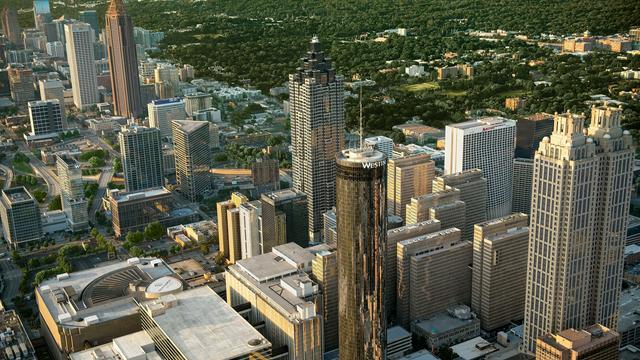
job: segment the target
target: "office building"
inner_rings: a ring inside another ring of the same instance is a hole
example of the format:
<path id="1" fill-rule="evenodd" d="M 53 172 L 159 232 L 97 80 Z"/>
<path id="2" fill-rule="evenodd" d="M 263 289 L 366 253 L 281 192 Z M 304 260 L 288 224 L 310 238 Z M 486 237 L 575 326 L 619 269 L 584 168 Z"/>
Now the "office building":
<path id="1" fill-rule="evenodd" d="M 553 114 L 541 113 L 538 113 L 531 115 L 517 121 L 516 126 L 516 139 L 515 158 L 522 158 L 533 159 L 535 152 L 538 148 L 538 145 L 544 137 L 551 135 L 553 128 L 554 117 Z"/>
<path id="2" fill-rule="evenodd" d="M 263 252 L 262 222 L 262 203 L 256 199 L 256 201 L 246 202 L 241 204 L 238 211 L 240 226 L 241 258 L 245 259 L 265 253 Z"/>
<path id="3" fill-rule="evenodd" d="M 49 0 L 33 0 L 34 9 L 33 7 L 34 12 L 34 16 L 35 24 L 37 29 L 42 29 L 46 23 L 50 23 L 52 21 L 52 17 L 50 7 Z"/>
<path id="4" fill-rule="evenodd" d="M 513 164 L 513 192 L 512 211 L 515 212 L 529 214 L 531 205 L 531 191 L 533 172 L 533 166 L 534 160 L 526 158 L 515 158 Z"/>
<path id="5" fill-rule="evenodd" d="M 441 230 L 441 223 L 437 220 L 428 220 L 420 223 L 407 225 L 392 229 L 387 230 L 387 248 L 385 258 L 385 270 L 384 274 L 385 280 L 385 292 L 387 311 L 388 318 L 393 318 L 396 312 L 397 288 L 397 276 L 398 272 L 397 263 L 397 246 L 398 242 L 435 232 Z"/>
<path id="6" fill-rule="evenodd" d="M 192 95 L 186 95 L 184 98 L 185 110 L 188 116 L 193 116 L 196 112 L 211 108 L 213 105 L 213 99 L 212 95 L 208 94 L 201 93 L 197 93 Z"/>
<path id="7" fill-rule="evenodd" d="M 65 46 L 62 42 L 58 41 L 55 41 L 51 42 L 47 42 L 46 45 L 46 53 L 52 57 L 53 58 L 57 59 L 61 59 L 61 60 L 66 58 L 65 53 Z"/>
<path id="8" fill-rule="evenodd" d="M 276 159 L 272 159 L 265 157 L 261 157 L 252 162 L 251 167 L 251 173 L 253 184 L 258 195 L 267 192 L 280 190 L 280 176 L 279 161 Z"/>
<path id="9" fill-rule="evenodd" d="M 83 350 L 87 347 L 107 343 L 118 337 L 142 330 L 139 311 L 134 298 L 157 297 L 163 290 L 170 293 L 180 290 L 183 285 L 169 266 L 162 259 L 148 258 L 131 258 L 126 261 L 120 261 L 72 273 L 65 273 L 43 280 L 35 290 L 35 298 L 38 309 L 42 334 L 54 359 L 59 360 L 68 359 L 69 354 Z"/>
<path id="10" fill-rule="evenodd" d="M 460 238 L 460 230 L 456 228 L 446 229 L 398 242 L 397 247 L 397 319 L 399 324 L 407 328 L 414 321 L 428 318 L 439 312 L 444 311 L 451 305 L 460 304 L 469 304 L 471 299 L 471 284 L 472 244 Z"/>
<path id="11" fill-rule="evenodd" d="M 84 10 L 78 12 L 78 20 L 84 23 L 86 23 L 90 25 L 97 37 L 100 32 L 100 29 L 98 23 L 98 16 L 96 10 Z"/>
<path id="12" fill-rule="evenodd" d="M 55 79 L 57 80 L 42 79 L 44 80 L 39 80 L 39 84 L 40 100 L 44 101 L 57 99 L 64 109 L 64 86 L 61 80 Z"/>
<path id="13" fill-rule="evenodd" d="M 454 227 L 461 229 L 465 227 L 466 222 L 465 215 L 466 204 L 460 200 L 460 190 L 453 188 L 449 188 L 443 191 L 425 195 L 411 199 L 411 203 L 407 205 L 407 213 L 406 224 L 414 224 L 429 220 L 440 220 L 443 229 Z"/>
<path id="14" fill-rule="evenodd" d="M 339 304 L 339 341 L 340 359 L 369 359 L 384 358 L 386 343 L 386 325 L 384 273 L 386 246 L 386 156 L 379 151 L 369 148 L 343 150 L 337 157 L 336 201 Z M 312 42 L 312 49 L 317 47 Z"/>
<path id="15" fill-rule="evenodd" d="M 365 145 L 372 146 L 374 149 L 379 151 L 386 155 L 388 159 L 392 159 L 392 153 L 394 145 L 393 140 L 387 137 L 383 136 L 374 136 L 376 137 L 371 137 L 364 139 Z"/>
<path id="16" fill-rule="evenodd" d="M 548 333 L 554 333 L 570 328 L 583 328 L 592 324 L 601 324 L 609 328 L 617 328 L 618 308 L 623 269 L 623 252 L 626 236 L 633 168 L 634 149 L 630 132 L 621 130 L 620 123 L 622 109 L 605 106 L 592 108 L 590 125 L 585 134 L 584 116 L 568 113 L 555 115 L 553 134 L 541 142 L 534 161 L 529 240 L 524 330 L 524 347 L 528 351 L 533 353 L 536 339 Z"/>
<path id="17" fill-rule="evenodd" d="M 199 215 L 193 210 L 187 207 L 180 207 L 174 200 L 170 191 L 164 188 L 156 188 L 144 191 L 130 192 L 123 192 L 116 190 L 110 190 L 107 195 L 107 201 L 109 204 L 112 215 L 112 227 L 116 237 L 121 237 L 132 231 L 141 231 L 149 224 L 153 222 L 157 222 L 166 227 L 197 221 Z"/>
<path id="18" fill-rule="evenodd" d="M 619 359 L 619 335 L 614 331 L 601 325 L 597 324 L 582 330 L 578 330 L 571 328 L 555 333 L 546 334 L 536 340 L 536 360 L 615 360 Z"/>
<path id="19" fill-rule="evenodd" d="M 337 245 L 337 225 L 336 212 L 335 207 L 328 211 L 323 214 L 323 239 L 326 244 L 333 245 Z"/>
<path id="20" fill-rule="evenodd" d="M 263 253 L 270 252 L 273 247 L 279 245 L 291 242 L 295 242 L 302 247 L 307 247 L 309 243 L 308 233 L 307 198 L 306 194 L 292 189 L 286 189 L 263 194 L 262 193 L 260 201 L 262 204 L 262 227 Z"/>
<path id="21" fill-rule="evenodd" d="M 338 304 L 338 268 L 336 246 L 329 244 L 321 244 L 307 249 L 315 256 L 312 262 L 312 269 L 310 275 L 313 281 L 317 283 L 322 293 L 322 307 L 323 327 L 324 333 L 323 337 L 324 341 L 324 352 L 332 351 L 338 348 L 339 341 L 338 320 L 339 309 Z"/>
<path id="22" fill-rule="evenodd" d="M 344 147 L 344 118 L 343 77 L 336 75 L 332 63 L 327 59 L 318 38 L 314 36 L 309 45 L 309 49 L 296 72 L 289 77 L 292 159 L 293 177 L 293 186 L 295 190 L 306 193 L 308 197 L 309 229 L 312 241 L 318 241 L 321 235 L 323 214 L 335 205 L 336 177 L 336 157 Z"/>
<path id="23" fill-rule="evenodd" d="M 391 360 L 396 360 L 402 357 L 413 349 L 412 342 L 412 334 L 400 326 L 394 326 L 387 329 L 386 359 Z"/>
<path id="24" fill-rule="evenodd" d="M 520 322 L 524 316 L 524 307 L 526 276 L 527 267 L 526 254 L 528 243 L 528 215 L 517 213 L 505 217 L 492 220 L 475 225 L 475 234 L 473 244 L 472 288 L 471 306 L 480 319 L 483 330 L 490 332 L 510 324 Z"/>
<path id="25" fill-rule="evenodd" d="M 112 0 L 106 12 L 105 23 L 106 44 L 108 55 L 109 71 L 110 75 L 114 114 L 130 118 L 137 118 L 143 111 L 141 100 L 138 72 L 138 63 L 134 40 L 132 18 L 127 14 L 123 0 Z"/>
<path id="26" fill-rule="evenodd" d="M 486 219 L 492 219 L 507 215 L 511 212 L 512 204 L 512 196 L 513 160 L 515 145 L 516 122 L 502 117 L 487 117 L 479 119 L 446 126 L 445 153 L 445 174 L 452 174 L 471 169 L 481 169 L 484 176 L 487 180 L 487 194 Z"/>
<path id="27" fill-rule="evenodd" d="M 159 187 L 164 186 L 163 159 L 161 137 L 159 129 L 145 127 L 132 125 L 127 127 L 122 128 L 118 136 L 121 154 L 121 159 L 125 181 L 125 189 L 130 192 Z"/>
<path id="28" fill-rule="evenodd" d="M 209 128 L 209 146 L 210 150 L 212 150 L 220 148 L 220 131 L 219 126 L 215 124 L 207 121 Z"/>
<path id="29" fill-rule="evenodd" d="M 36 52 L 45 52 L 46 50 L 47 39 L 43 31 L 35 29 L 24 29 L 22 35 L 23 44 L 25 50 L 32 50 Z"/>
<path id="30" fill-rule="evenodd" d="M 154 71 L 154 79 L 156 87 L 156 95 L 161 99 L 172 98 L 180 95 L 178 86 L 179 84 L 179 73 L 177 68 L 173 64 L 167 63 L 158 63 Z M 189 110 L 189 102 L 185 97 L 185 102 L 187 113 Z"/>
<path id="31" fill-rule="evenodd" d="M 23 187 L 16 187 L 3 190 L 0 199 L 0 217 L 4 234 L 4 238 L 8 245 L 13 249 L 25 248 L 32 242 L 41 241 L 43 232 L 42 227 L 40 213 L 37 202 L 31 194 Z"/>
<path id="32" fill-rule="evenodd" d="M 206 191 L 210 190 L 210 183 L 209 172 L 211 160 L 210 141 L 209 123 L 207 122 L 184 120 L 172 120 L 174 152 L 176 164 L 176 182 L 181 194 L 191 201 L 196 201 L 203 196 Z"/>
<path id="33" fill-rule="evenodd" d="M 35 100 L 33 80 L 33 74 L 32 70 L 18 64 L 12 64 L 8 69 L 9 84 L 11 91 L 11 97 L 14 103 L 18 106 L 25 105 L 30 101 Z"/>
<path id="34" fill-rule="evenodd" d="M 18 16 L 17 12 L 15 8 L 11 7 L 8 4 L 3 7 L 2 13 L 0 14 L 2 22 L 3 33 L 10 42 L 17 46 L 21 46 L 21 38 L 22 30 L 19 24 L 18 20 Z"/>
<path id="35" fill-rule="evenodd" d="M 31 127 L 31 135 L 34 136 L 48 135 L 52 134 L 55 136 L 64 130 L 63 121 L 62 104 L 56 99 L 52 100 L 42 101 L 32 101 L 28 103 L 28 107 Z"/>
<path id="36" fill-rule="evenodd" d="M 237 261 L 235 265 L 229 266 L 225 274 L 227 301 L 232 307 L 250 306 L 248 319 L 251 324 L 264 324 L 263 333 L 274 347 L 287 346 L 290 360 L 306 359 L 311 360 L 323 360 L 323 321 L 320 311 L 322 296 L 317 285 L 307 273 L 315 256 L 294 243 L 276 246 L 268 253 Z"/>
<path id="37" fill-rule="evenodd" d="M 465 226 L 462 230 L 462 235 L 463 239 L 472 241 L 474 232 L 474 224 L 480 223 L 486 221 L 487 182 L 483 175 L 482 170 L 478 169 L 471 169 L 456 173 L 437 177 L 433 182 L 433 192 L 440 192 L 444 191 L 450 187 L 460 190 L 460 200 L 465 203 Z"/>
<path id="38" fill-rule="evenodd" d="M 89 24 L 77 22 L 73 22 L 64 24 L 65 33 L 67 57 L 73 94 L 74 104 L 79 110 L 84 110 L 100 102 L 100 98 L 98 90 L 97 75 L 94 61 L 94 32 Z"/>
<path id="39" fill-rule="evenodd" d="M 424 339 L 426 344 L 429 349 L 438 349 L 442 347 L 463 342 L 471 339 L 480 336 L 480 321 L 467 305 L 453 305 L 446 310 L 435 314 L 427 319 L 419 321 L 412 325 L 412 332 L 419 338 Z"/>
<path id="40" fill-rule="evenodd" d="M 227 260 L 232 263 L 242 258 L 242 240 L 240 214 L 239 207 L 250 200 L 240 192 L 234 192 L 229 200 L 217 203 L 216 208 L 217 212 L 217 216 L 219 247 L 219 251 L 222 252 Z"/>
<path id="41" fill-rule="evenodd" d="M 222 121 L 221 111 L 214 107 L 200 110 L 192 111 L 192 116 L 191 116 L 193 120 L 206 121 L 211 122 L 218 123 Z"/>
<path id="42" fill-rule="evenodd" d="M 0 337 L 2 340 L 2 347 L 3 359 L 37 360 L 34 347 L 20 317 L 15 310 L 7 310 L 0 301 L 0 329 L 2 329 Z"/>
<path id="43" fill-rule="evenodd" d="M 387 209 L 389 214 L 406 218 L 406 209 L 412 198 L 421 196 L 432 192 L 432 182 L 435 176 L 435 165 L 428 154 L 418 154 L 389 160 L 387 166 Z"/>
<path id="44" fill-rule="evenodd" d="M 82 170 L 80 165 L 75 159 L 66 156 L 56 155 L 56 161 L 57 173 L 61 189 L 61 195 L 62 209 L 66 216 L 69 229 L 74 232 L 83 231 L 89 229 L 88 212 L 88 202 L 85 196 L 82 175 Z"/>
<path id="45" fill-rule="evenodd" d="M 154 100 L 147 105 L 149 120 L 149 126 L 151 127 L 160 129 L 162 137 L 168 137 L 172 136 L 172 129 L 171 122 L 174 120 L 185 120 L 186 116 L 184 102 L 182 99 L 176 98 L 170 98 L 172 99 Z"/>

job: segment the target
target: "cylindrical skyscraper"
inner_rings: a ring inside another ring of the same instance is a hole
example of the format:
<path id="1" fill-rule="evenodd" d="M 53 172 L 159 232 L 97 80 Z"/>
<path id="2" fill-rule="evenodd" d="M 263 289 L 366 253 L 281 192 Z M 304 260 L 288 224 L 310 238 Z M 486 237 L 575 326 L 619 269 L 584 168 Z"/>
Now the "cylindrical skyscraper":
<path id="1" fill-rule="evenodd" d="M 384 258 L 386 246 L 386 156 L 379 151 L 369 148 L 343 150 L 337 157 L 337 176 L 336 197 L 338 277 L 339 293 L 339 339 L 340 359 L 351 360 L 385 359 L 386 341 L 386 318 L 384 302 Z"/>

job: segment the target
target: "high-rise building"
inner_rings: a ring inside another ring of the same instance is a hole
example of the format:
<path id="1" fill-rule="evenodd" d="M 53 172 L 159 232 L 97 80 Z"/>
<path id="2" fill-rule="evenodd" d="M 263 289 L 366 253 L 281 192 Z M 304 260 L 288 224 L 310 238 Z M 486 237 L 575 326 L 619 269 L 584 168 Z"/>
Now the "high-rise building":
<path id="1" fill-rule="evenodd" d="M 62 105 L 56 98 L 52 100 L 40 101 L 32 101 L 28 103 L 28 107 L 31 127 L 31 135 L 36 136 L 48 134 L 57 134 L 63 131 L 64 127 Z"/>
<path id="2" fill-rule="evenodd" d="M 99 33 L 100 33 L 100 29 L 98 23 L 98 16 L 96 10 L 84 10 L 78 12 L 78 20 L 85 23 L 89 24 L 92 28 L 97 38 Z"/>
<path id="3" fill-rule="evenodd" d="M 533 172 L 533 166 L 534 160 L 526 158 L 515 158 L 513 164 L 513 192 L 512 211 L 521 213 L 530 214 L 531 198 L 531 191 Z"/>
<path id="4" fill-rule="evenodd" d="M 33 0 L 34 10 L 34 16 L 35 24 L 37 29 L 42 29 L 46 23 L 50 23 L 52 21 L 52 17 L 50 7 L 49 0 Z"/>
<path id="5" fill-rule="evenodd" d="M 217 203 L 216 207 L 217 211 L 219 249 L 230 263 L 235 263 L 235 261 L 242 258 L 242 238 L 240 212 L 239 207 L 243 204 L 249 201 L 246 196 L 238 192 L 233 192 L 230 200 Z"/>
<path id="6" fill-rule="evenodd" d="M 18 19 L 17 11 L 12 7 L 5 5 L 2 11 L 1 16 L 3 32 L 7 38 L 10 42 L 17 46 L 21 46 L 21 36 L 22 30 L 19 24 Z"/>
<path id="7" fill-rule="evenodd" d="M 288 359 L 295 360 L 301 359 L 316 360 L 323 360 L 323 320 L 320 310 L 322 298 L 318 285 L 308 275 L 315 256 L 295 243 L 276 246 L 268 253 L 237 261 L 235 265 L 229 266 L 225 274 L 227 301 L 233 307 L 250 306 L 247 316 L 250 323 L 254 325 L 262 324 L 265 337 L 273 344 L 274 348 L 286 346 L 289 352 Z"/>
<path id="8" fill-rule="evenodd" d="M 330 59 L 326 58 L 318 37 L 314 37 L 311 41 L 306 55 L 297 71 L 289 76 L 293 184 L 294 188 L 307 194 L 308 202 L 309 229 L 312 241 L 321 237 L 323 214 L 336 204 L 336 166 L 335 159 L 343 148 L 345 123 L 344 117 L 343 78 L 336 74 Z"/>
<path id="9" fill-rule="evenodd" d="M 403 226 L 393 229 L 387 230 L 387 251 L 385 257 L 385 292 L 387 311 L 388 317 L 393 317 L 392 314 L 395 315 L 397 306 L 396 302 L 397 298 L 397 246 L 398 242 L 409 239 L 414 238 L 441 230 L 441 223 L 437 220 L 428 220 L 423 222 Z"/>
<path id="10" fill-rule="evenodd" d="M 64 105 L 64 86 L 61 80 L 54 80 L 44 79 L 39 81 L 40 100 L 44 101 L 49 100 L 57 99 L 60 103 L 60 104 Z"/>
<path id="11" fill-rule="evenodd" d="M 83 110 L 91 106 L 100 102 L 94 56 L 94 35 L 92 27 L 85 23 L 75 22 L 73 23 L 68 23 L 64 25 L 65 32 L 67 56 L 73 94 L 74 104 L 78 109 Z"/>
<path id="12" fill-rule="evenodd" d="M 112 0 L 106 12 L 105 22 L 106 40 L 112 89 L 114 114 L 130 118 L 138 117 L 143 111 L 141 102 L 140 87 L 138 76 L 138 65 L 133 32 L 133 24 L 131 18 L 126 12 L 124 0 Z"/>
<path id="13" fill-rule="evenodd" d="M 286 189 L 262 194 L 260 200 L 262 204 L 262 227 L 263 253 L 270 252 L 274 246 L 281 245 L 290 242 L 294 242 L 303 247 L 307 247 L 309 243 L 308 233 L 307 198 L 306 194 L 292 189 Z"/>
<path id="14" fill-rule="evenodd" d="M 11 98 L 17 106 L 24 105 L 31 101 L 35 100 L 33 80 L 33 74 L 32 70 L 27 68 L 22 65 L 12 64 L 8 70 L 9 83 L 11 91 Z"/>
<path id="15" fill-rule="evenodd" d="M 386 156 L 379 151 L 369 148 L 343 150 L 337 158 L 336 194 L 337 242 L 339 300 L 339 339 L 340 359 L 384 359 L 386 348 L 386 326 L 384 274 L 386 246 Z M 310 56 L 319 54 L 311 51 Z M 317 49 L 313 42 L 312 49 Z"/>
<path id="16" fill-rule="evenodd" d="M 54 41 L 52 42 L 47 42 L 46 45 L 46 53 L 52 57 L 52 58 L 59 59 L 64 59 L 66 58 L 65 53 L 65 46 L 62 42 L 58 41 Z"/>
<path id="17" fill-rule="evenodd" d="M 337 225 L 336 212 L 335 207 L 328 211 L 323 214 L 323 239 L 326 244 L 333 245 L 335 246 L 337 243 Z"/>
<path id="18" fill-rule="evenodd" d="M 70 229 L 74 232 L 85 230 L 89 228 L 88 215 L 88 202 L 85 196 L 82 178 L 82 170 L 80 165 L 75 159 L 68 157 L 58 155 L 56 158 L 57 173 L 61 188 L 61 195 L 62 209 L 65 213 L 67 217 L 67 222 Z"/>
<path id="19" fill-rule="evenodd" d="M 192 95 L 187 95 L 184 97 L 185 109 L 188 116 L 193 116 L 195 112 L 211 108 L 213 105 L 213 99 L 212 95 L 208 94 L 201 93 L 197 93 Z"/>
<path id="20" fill-rule="evenodd" d="M 371 137 L 364 139 L 364 143 L 383 153 L 387 156 L 387 159 L 392 159 L 392 154 L 394 146 L 394 143 L 392 139 L 384 136 L 374 136 L 376 137 Z"/>
<path id="21" fill-rule="evenodd" d="M 535 156 L 533 177 L 523 346 L 527 351 L 534 352 L 536 338 L 570 328 L 583 328 L 595 323 L 616 329 L 623 268 L 623 256 L 632 180 L 634 149 L 631 135 L 620 127 L 621 109 L 605 106 L 592 109 L 590 125 L 585 136 L 584 116 L 568 113 L 555 115 L 552 137 L 543 139 Z"/>
<path id="22" fill-rule="evenodd" d="M 46 51 L 47 38 L 44 32 L 40 30 L 34 29 L 24 29 L 22 35 L 22 39 L 25 50 L 32 50 L 38 52 L 42 52 Z"/>
<path id="23" fill-rule="evenodd" d="M 185 120 L 172 120 L 174 152 L 176 164 L 176 179 L 177 185 L 182 194 L 189 200 L 194 201 L 201 197 L 204 192 L 210 190 L 210 181 L 209 172 L 211 160 L 209 122 Z"/>
<path id="24" fill-rule="evenodd" d="M 536 360 L 615 360 L 619 359 L 619 349 L 620 337 L 618 333 L 601 325 L 597 324 L 588 327 L 584 330 L 576 330 L 573 328 L 566 329 L 559 332 L 546 334 L 536 340 Z"/>
<path id="25" fill-rule="evenodd" d="M 256 188 L 256 193 L 259 194 L 272 191 L 276 191 L 280 189 L 280 176 L 279 161 L 276 159 L 271 159 L 266 157 L 262 157 L 255 160 L 251 165 L 251 173 L 254 187 Z"/>
<path id="26" fill-rule="evenodd" d="M 118 136 L 121 154 L 121 160 L 125 181 L 125 187 L 128 192 L 137 191 L 164 186 L 163 157 L 160 131 L 159 129 L 136 126 L 131 126 L 122 128 Z"/>
<path id="27" fill-rule="evenodd" d="M 512 192 L 513 160 L 515 145 L 516 122 L 502 117 L 487 117 L 479 119 L 446 126 L 445 153 L 445 174 L 451 174 L 471 169 L 481 169 L 484 176 L 487 180 L 487 194 L 486 219 L 492 219 L 507 215 L 511 212 L 512 204 Z"/>
<path id="28" fill-rule="evenodd" d="M 23 187 L 16 187 L 8 189 L 2 190 L 0 200 L 0 216 L 3 228 L 5 240 L 13 249 L 23 248 L 27 246 L 32 242 L 41 241 L 43 232 L 40 213 L 37 202 L 29 192 Z"/>
<path id="29" fill-rule="evenodd" d="M 544 137 L 552 135 L 554 114 L 540 113 L 535 114 L 531 115 L 517 121 L 516 126 L 516 140 L 515 157 L 533 159 L 539 144 Z"/>
<path id="30" fill-rule="evenodd" d="M 418 197 L 432 192 L 432 184 L 435 174 L 435 165 L 428 154 L 416 154 L 408 156 L 389 160 L 387 167 L 387 209 L 389 214 L 406 218 L 406 206 L 411 202 L 411 198 Z"/>
<path id="31" fill-rule="evenodd" d="M 414 224 L 429 220 L 437 219 L 441 222 L 443 229 L 454 227 L 461 229 L 465 227 L 466 222 L 465 215 L 466 204 L 460 200 L 460 190 L 450 187 L 442 191 L 425 195 L 411 199 L 411 203 L 407 205 L 407 213 L 406 224 Z"/>
<path id="32" fill-rule="evenodd" d="M 457 304 L 469 304 L 471 299 L 471 283 L 472 243 L 460 238 L 460 230 L 456 228 L 450 228 L 398 242 L 397 247 L 397 309 L 396 313 L 399 324 L 407 329 L 413 320 L 426 319 L 439 312 L 447 310 L 449 306 Z"/>
<path id="33" fill-rule="evenodd" d="M 151 127 L 160 129 L 161 135 L 164 137 L 168 137 L 172 136 L 172 127 L 171 122 L 174 120 L 185 120 L 186 116 L 184 102 L 182 99 L 176 98 L 170 98 L 172 99 L 154 100 L 147 105 L 149 118 L 149 126 Z"/>
<path id="34" fill-rule="evenodd" d="M 523 319 L 524 315 L 524 305 L 527 264 L 526 259 L 526 251 L 528 244 L 528 215 L 520 213 L 510 215 L 475 225 L 475 234 L 473 244 L 472 289 L 471 306 L 480 319 L 482 328 L 487 331 L 492 331 Z"/>
<path id="35" fill-rule="evenodd" d="M 178 86 L 179 82 L 179 71 L 173 64 L 167 63 L 158 63 L 154 71 L 154 77 L 156 88 L 156 95 L 161 99 L 168 98 L 172 98 L 180 95 Z M 185 98 L 185 102 L 187 113 L 191 116 L 189 113 L 189 100 Z"/>
<path id="36" fill-rule="evenodd" d="M 456 173 L 437 177 L 433 182 L 433 192 L 441 192 L 450 187 L 460 190 L 460 200 L 465 203 L 465 226 L 462 230 L 462 238 L 471 241 L 474 235 L 474 225 L 486 221 L 487 182 L 483 175 L 482 169 L 471 169 Z"/>
<path id="37" fill-rule="evenodd" d="M 326 352 L 334 350 L 338 348 L 339 341 L 338 320 L 338 273 L 337 254 L 335 244 L 321 244 L 305 249 L 312 253 L 315 257 L 312 262 L 312 268 L 311 277 L 319 286 L 322 293 L 322 309 L 324 337 L 324 351 Z"/>
<path id="38" fill-rule="evenodd" d="M 241 258 L 244 259 L 263 254 L 262 231 L 262 203 L 258 200 L 242 203 L 239 208 L 240 233 L 241 247 Z"/>

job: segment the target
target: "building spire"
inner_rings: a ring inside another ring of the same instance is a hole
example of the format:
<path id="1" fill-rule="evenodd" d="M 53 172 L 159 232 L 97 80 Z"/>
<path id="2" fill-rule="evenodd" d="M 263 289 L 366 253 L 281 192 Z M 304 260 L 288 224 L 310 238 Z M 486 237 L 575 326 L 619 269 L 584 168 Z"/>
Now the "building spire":
<path id="1" fill-rule="evenodd" d="M 106 13 L 107 16 L 122 15 L 126 15 L 126 9 L 123 0 L 111 0 L 111 1 Z"/>

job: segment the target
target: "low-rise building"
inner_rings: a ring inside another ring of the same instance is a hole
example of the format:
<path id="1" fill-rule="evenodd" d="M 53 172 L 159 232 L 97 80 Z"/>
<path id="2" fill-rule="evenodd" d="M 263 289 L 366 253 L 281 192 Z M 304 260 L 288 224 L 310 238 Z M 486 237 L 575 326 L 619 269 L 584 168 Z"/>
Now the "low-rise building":
<path id="1" fill-rule="evenodd" d="M 536 344 L 536 360 L 585 360 L 589 359 L 608 360 L 615 360 L 619 359 L 619 343 L 620 341 L 618 333 L 601 325 L 597 324 L 589 327 L 583 330 L 567 329 L 562 331 L 557 334 L 549 334 L 537 339 Z"/>
<path id="2" fill-rule="evenodd" d="M 476 337 L 480 335 L 480 321 L 467 305 L 456 305 L 451 307 L 446 311 L 440 312 L 425 320 L 417 322 L 411 325 L 413 334 L 424 339 L 428 347 L 434 349 L 463 342 Z"/>
<path id="3" fill-rule="evenodd" d="M 10 359 L 29 360 L 37 360 L 34 348 L 19 316 L 14 310 L 7 310 L 0 302 L 0 358 L 10 360 Z"/>

